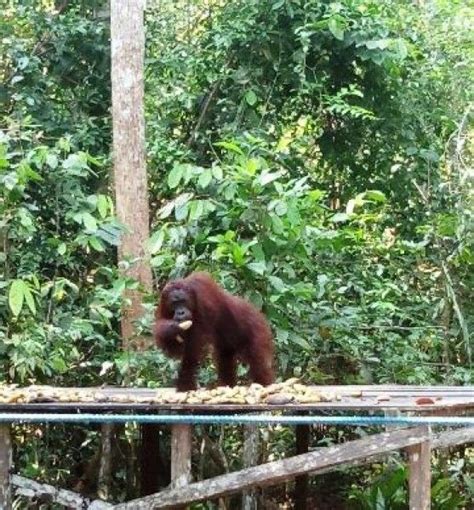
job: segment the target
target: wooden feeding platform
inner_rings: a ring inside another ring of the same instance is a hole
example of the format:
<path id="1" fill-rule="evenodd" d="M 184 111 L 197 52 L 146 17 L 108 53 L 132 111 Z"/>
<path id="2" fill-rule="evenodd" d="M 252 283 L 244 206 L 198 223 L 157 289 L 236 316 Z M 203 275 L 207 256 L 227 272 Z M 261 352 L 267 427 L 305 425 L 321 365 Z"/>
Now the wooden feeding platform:
<path id="1" fill-rule="evenodd" d="M 172 388 L 157 389 L 105 387 L 95 388 L 59 388 L 40 386 L 21 388 L 6 386 L 0 388 L 0 509 L 8 508 L 11 500 L 11 485 L 20 486 L 26 482 L 16 475 L 10 477 L 11 457 L 9 423 L 27 421 L 41 422 L 62 421 L 107 422 L 114 417 L 127 421 L 147 421 L 178 417 L 182 423 L 173 423 L 171 447 L 172 486 L 162 492 L 115 506 L 108 503 L 95 501 L 93 507 L 129 509 L 169 508 L 271 485 L 295 478 L 303 495 L 308 474 L 316 475 L 348 466 L 367 464 L 399 449 L 407 452 L 409 467 L 410 510 L 426 510 L 430 506 L 431 450 L 474 442 L 474 426 L 460 427 L 435 433 L 423 421 L 397 428 L 389 421 L 395 417 L 437 417 L 434 424 L 474 425 L 474 386 L 438 386 L 432 387 L 388 385 L 364 386 L 304 386 L 294 379 L 265 388 L 256 385 L 178 393 Z M 222 415 L 237 424 L 246 416 L 257 414 L 265 422 L 265 416 L 306 416 L 308 421 L 303 424 L 296 423 L 296 456 L 256 466 L 250 461 L 245 469 L 192 484 L 191 467 L 192 424 L 196 418 L 210 417 L 206 423 L 217 422 Z M 350 418 L 378 416 L 387 418 L 386 424 L 366 422 L 372 429 L 382 424 L 384 431 L 338 445 L 309 451 L 310 423 L 324 423 L 324 417 L 336 415 L 351 424 Z M 65 492 L 73 499 L 81 496 L 58 489 L 56 501 L 63 501 Z M 79 503 L 71 508 L 84 507 L 84 499 Z M 39 488 L 41 484 L 29 480 Z M 455 422 L 444 423 L 447 418 Z"/>
<path id="2" fill-rule="evenodd" d="M 375 413 L 391 409 L 407 413 L 431 413 L 463 414 L 474 407 L 474 386 L 439 386 L 433 387 L 389 385 L 315 386 L 306 386 L 291 380 L 273 385 L 269 389 L 255 385 L 180 393 L 172 388 L 153 389 L 113 387 L 61 388 L 46 386 L 33 386 L 22 388 L 14 386 L 0 386 L 0 412 L 7 412 L 100 412 L 116 412 L 131 411 L 141 413 L 158 413 L 164 411 L 194 412 L 199 411 L 233 412 L 270 411 L 306 412 L 315 411 L 351 411 Z"/>

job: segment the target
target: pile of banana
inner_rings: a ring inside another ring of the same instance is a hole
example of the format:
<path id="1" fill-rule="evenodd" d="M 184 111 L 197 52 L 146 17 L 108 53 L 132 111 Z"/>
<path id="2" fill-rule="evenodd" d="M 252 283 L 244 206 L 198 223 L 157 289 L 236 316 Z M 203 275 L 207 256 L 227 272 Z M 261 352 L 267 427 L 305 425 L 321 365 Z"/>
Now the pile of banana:
<path id="1" fill-rule="evenodd" d="M 254 383 L 249 386 L 219 387 L 210 390 L 202 389 L 185 393 L 174 393 L 165 397 L 168 403 L 211 404 L 248 404 L 252 405 L 259 404 L 281 405 L 291 403 L 315 403 L 323 401 L 328 401 L 339 400 L 340 396 L 327 392 L 321 392 L 311 387 L 299 383 L 298 379 L 294 378 L 281 383 L 276 383 L 265 387 Z"/>
<path id="2" fill-rule="evenodd" d="M 273 384 L 265 387 L 255 383 L 249 386 L 219 387 L 212 389 L 202 389 L 186 392 L 178 392 L 170 388 L 140 391 L 135 390 L 129 391 L 125 388 L 111 390 L 96 388 L 61 388 L 46 386 L 30 386 L 21 388 L 15 385 L 0 385 L 0 404 L 29 403 L 95 403 L 150 404 L 204 404 L 208 405 L 217 404 L 257 405 L 255 404 L 282 405 L 291 403 L 298 404 L 308 404 L 341 400 L 341 396 L 333 392 L 325 391 L 301 384 L 295 377 L 284 382 Z M 359 397 L 360 393 L 351 393 L 351 397 Z"/>

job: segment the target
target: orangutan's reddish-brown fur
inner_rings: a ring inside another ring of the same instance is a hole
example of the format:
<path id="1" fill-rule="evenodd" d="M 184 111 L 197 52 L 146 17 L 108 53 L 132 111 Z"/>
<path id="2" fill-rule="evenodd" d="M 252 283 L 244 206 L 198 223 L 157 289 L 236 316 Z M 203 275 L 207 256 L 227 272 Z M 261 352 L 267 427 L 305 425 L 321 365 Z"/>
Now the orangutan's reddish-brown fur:
<path id="1" fill-rule="evenodd" d="M 177 390 L 184 391 L 195 389 L 197 372 L 208 346 L 212 346 L 220 384 L 231 386 L 236 385 L 236 376 L 237 360 L 249 365 L 249 375 L 254 382 L 267 385 L 274 381 L 273 362 L 273 341 L 270 328 L 265 318 L 257 309 L 247 302 L 226 292 L 206 273 L 199 272 L 182 279 L 169 282 L 163 290 L 157 311 L 154 333 L 156 343 L 169 356 L 182 359 L 181 365 L 177 381 Z M 192 326 L 185 332 L 178 325 L 184 320 L 192 320 Z M 184 340 L 180 343 L 177 339 L 178 334 Z"/>

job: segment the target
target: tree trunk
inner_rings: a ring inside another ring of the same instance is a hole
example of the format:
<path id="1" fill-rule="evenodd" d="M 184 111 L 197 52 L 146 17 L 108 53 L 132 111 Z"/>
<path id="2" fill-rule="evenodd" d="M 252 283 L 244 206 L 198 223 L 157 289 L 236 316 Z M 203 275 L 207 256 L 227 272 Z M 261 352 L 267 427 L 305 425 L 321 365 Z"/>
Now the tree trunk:
<path id="1" fill-rule="evenodd" d="M 145 42 L 144 19 L 144 0 L 111 0 L 111 12 L 112 103 L 114 180 L 117 218 L 128 229 L 123 236 L 118 251 L 118 258 L 123 267 L 124 274 L 137 280 L 141 285 L 142 290 L 127 290 L 124 296 L 126 300 L 123 310 L 121 325 L 124 350 L 134 349 L 141 350 L 150 347 L 151 338 L 146 339 L 136 334 L 134 324 L 143 315 L 142 302 L 142 292 L 152 292 L 152 273 L 146 257 L 145 244 L 149 237 L 149 209 L 146 164 L 144 108 L 144 60 Z M 157 450 L 157 447 L 142 451 L 141 458 L 147 467 L 147 475 L 158 476 L 158 458 L 152 453 Z M 142 432 L 142 436 L 150 436 L 152 431 Z"/>
<path id="2" fill-rule="evenodd" d="M 145 291 L 152 291 L 152 276 L 150 267 L 146 260 L 145 244 L 149 236 L 149 211 L 145 151 L 144 98 L 144 0 L 112 0 L 111 7 L 112 102 L 114 180 L 117 218 L 128 229 L 123 236 L 118 251 L 119 263 L 123 264 L 125 274 L 138 280 Z M 135 348 L 140 350 L 148 346 L 143 338 L 136 338 L 134 330 L 134 322 L 142 316 L 142 292 L 137 291 L 127 291 L 126 297 L 130 302 L 124 307 L 121 325 L 124 349 Z"/>

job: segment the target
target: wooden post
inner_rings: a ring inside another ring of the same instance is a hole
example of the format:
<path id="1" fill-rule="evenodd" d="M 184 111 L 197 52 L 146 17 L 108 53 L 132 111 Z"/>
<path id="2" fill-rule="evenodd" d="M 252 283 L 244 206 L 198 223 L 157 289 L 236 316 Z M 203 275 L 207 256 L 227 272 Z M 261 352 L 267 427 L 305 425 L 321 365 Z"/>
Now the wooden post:
<path id="1" fill-rule="evenodd" d="M 259 452 L 259 447 L 260 443 L 259 438 L 259 430 L 257 425 L 246 425 L 244 428 L 243 461 L 244 468 L 251 467 L 258 464 Z M 257 510 L 258 503 L 257 496 L 255 489 L 243 491 L 242 500 L 242 510 Z"/>
<path id="2" fill-rule="evenodd" d="M 407 448 L 409 467 L 409 510 L 429 510 L 431 507 L 430 503 L 431 497 L 431 443 L 428 439 L 418 444 L 413 445 Z M 429 429 L 426 430 L 429 434 Z"/>
<path id="3" fill-rule="evenodd" d="M 192 426 L 188 424 L 172 425 L 171 450 L 171 483 L 173 488 L 178 488 L 188 485 L 191 481 L 191 464 L 192 430 Z"/>
<path id="4" fill-rule="evenodd" d="M 192 442 L 192 426 L 188 424 L 180 424 L 178 425 L 173 425 L 171 431 L 171 489 L 178 489 L 186 486 L 191 483 L 191 464 Z M 188 505 L 178 505 L 173 506 L 174 510 L 185 510 Z"/>
<path id="5" fill-rule="evenodd" d="M 113 144 L 114 178 L 117 217 L 128 230 L 124 235 L 118 250 L 119 262 L 129 260 L 130 264 L 124 271 L 127 275 L 138 280 L 146 291 L 152 291 L 152 278 L 151 269 L 145 258 L 145 244 L 149 236 L 149 210 L 145 152 L 145 130 L 143 98 L 144 94 L 144 54 L 145 42 L 144 19 L 144 0 L 111 0 L 111 41 Z M 147 346 L 143 338 L 138 339 L 134 337 L 134 321 L 142 316 L 142 296 L 140 291 L 128 291 L 126 296 L 130 301 L 130 305 L 125 307 L 121 324 L 124 349 L 133 348 L 142 349 Z"/>
<path id="6" fill-rule="evenodd" d="M 104 423 L 101 427 L 101 452 L 99 466 L 97 495 L 101 499 L 105 501 L 109 500 L 111 482 L 112 480 L 112 467 L 113 445 L 114 425 L 110 423 Z"/>
<path id="7" fill-rule="evenodd" d="M 295 510 L 306 510 L 307 506 L 308 490 L 308 475 L 304 475 L 295 478 Z M 309 449 L 310 431 L 310 427 L 307 425 L 296 425 L 296 455 L 307 453 Z"/>
<path id="8" fill-rule="evenodd" d="M 0 424 L 0 510 L 11 510 L 11 484 L 10 475 L 12 463 L 12 454 L 10 430 L 9 424 Z"/>

